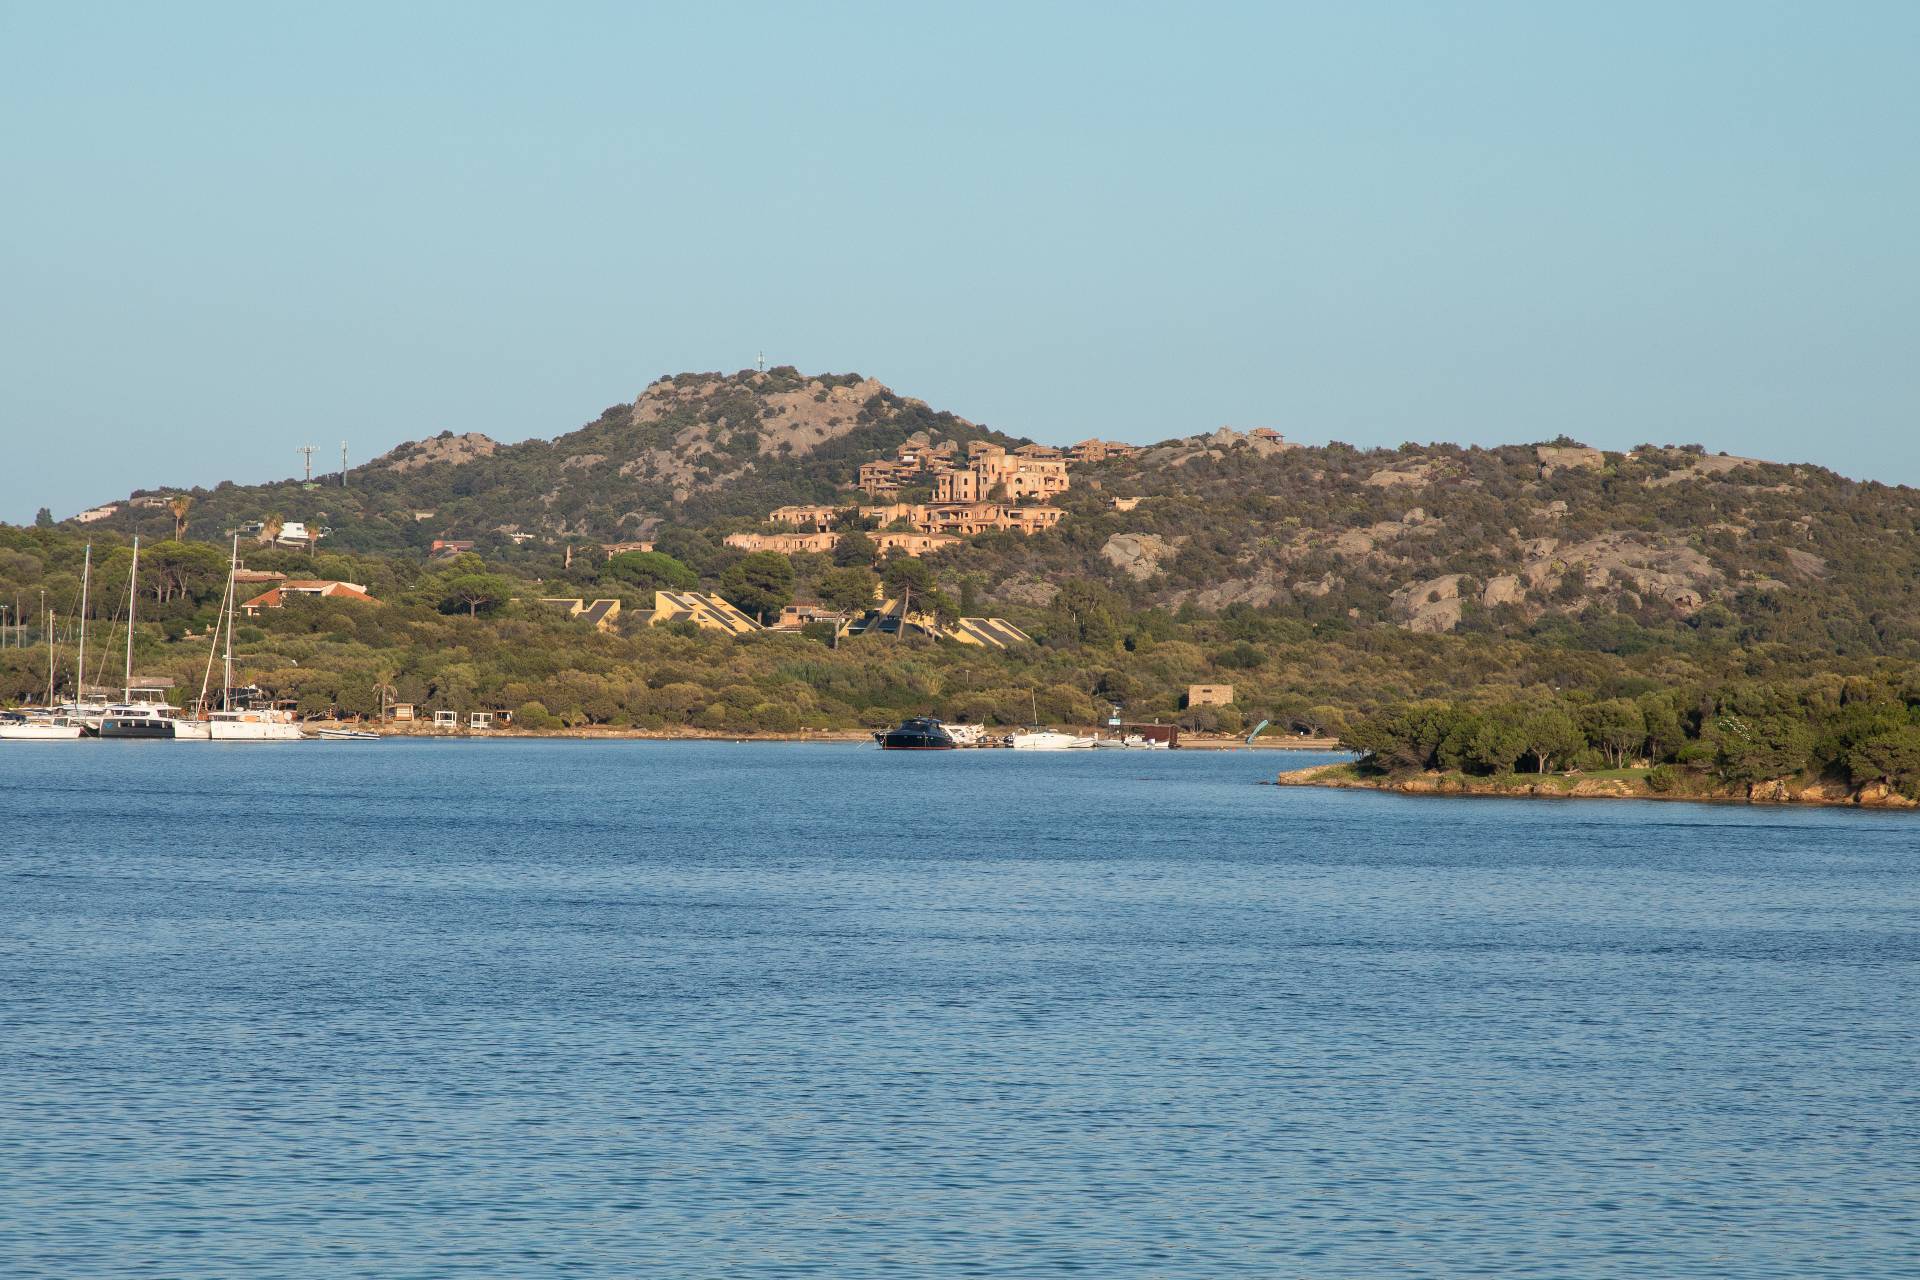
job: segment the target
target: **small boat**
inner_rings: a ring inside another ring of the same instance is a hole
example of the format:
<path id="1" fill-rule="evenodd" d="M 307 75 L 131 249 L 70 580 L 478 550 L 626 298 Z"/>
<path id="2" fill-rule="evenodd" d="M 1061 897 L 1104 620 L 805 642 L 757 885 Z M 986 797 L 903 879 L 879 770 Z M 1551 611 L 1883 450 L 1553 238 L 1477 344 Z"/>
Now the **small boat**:
<path id="1" fill-rule="evenodd" d="M 1095 740 L 1093 745 L 1100 749 L 1149 750 L 1166 750 L 1169 745 L 1166 741 L 1147 737 L 1137 733 L 1116 737 L 1102 737 Z"/>
<path id="2" fill-rule="evenodd" d="M 893 730 L 873 733 L 882 750 L 951 750 L 956 748 L 956 742 L 938 719 L 930 717 L 916 717 L 904 721 Z"/>
<path id="3" fill-rule="evenodd" d="M 1092 749 L 1097 743 L 1092 736 L 1080 736 L 1047 729 L 1034 729 L 1013 734 L 1008 737 L 1008 745 L 1015 750 L 1055 750 Z"/>
<path id="4" fill-rule="evenodd" d="M 382 735 L 368 731 L 340 728 L 329 728 L 316 730 L 318 738 L 325 740 L 372 741 L 381 740 Z"/>

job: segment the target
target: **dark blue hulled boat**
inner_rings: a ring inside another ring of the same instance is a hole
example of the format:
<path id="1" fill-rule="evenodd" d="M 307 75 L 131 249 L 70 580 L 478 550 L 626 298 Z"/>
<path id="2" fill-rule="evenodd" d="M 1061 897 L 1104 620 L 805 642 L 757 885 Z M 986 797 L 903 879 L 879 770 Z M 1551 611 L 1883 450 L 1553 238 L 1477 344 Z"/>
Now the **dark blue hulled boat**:
<path id="1" fill-rule="evenodd" d="M 938 719 L 929 716 L 907 719 L 892 730 L 873 734 L 883 750 L 953 750 L 957 745 Z"/>

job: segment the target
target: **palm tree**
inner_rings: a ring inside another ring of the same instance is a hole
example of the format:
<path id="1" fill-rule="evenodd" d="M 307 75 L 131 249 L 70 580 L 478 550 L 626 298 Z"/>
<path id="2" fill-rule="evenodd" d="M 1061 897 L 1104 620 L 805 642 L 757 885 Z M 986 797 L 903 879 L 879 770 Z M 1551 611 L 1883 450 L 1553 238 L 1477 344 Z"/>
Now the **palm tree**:
<path id="1" fill-rule="evenodd" d="M 392 674 L 388 671 L 381 671 L 373 686 L 373 690 L 380 699 L 380 722 L 385 723 L 387 716 L 387 709 L 390 703 L 398 701 L 398 690 L 392 682 Z"/>
<path id="2" fill-rule="evenodd" d="M 188 515 L 194 500 L 191 495 L 182 494 L 174 497 L 167 503 L 167 508 L 173 517 L 174 523 L 174 540 L 177 542 L 182 540 L 189 524 Z"/>
<path id="3" fill-rule="evenodd" d="M 264 546 L 270 546 L 277 540 L 285 524 L 279 515 L 275 514 L 269 516 L 264 520 L 260 531 L 256 538 L 257 543 Z"/>

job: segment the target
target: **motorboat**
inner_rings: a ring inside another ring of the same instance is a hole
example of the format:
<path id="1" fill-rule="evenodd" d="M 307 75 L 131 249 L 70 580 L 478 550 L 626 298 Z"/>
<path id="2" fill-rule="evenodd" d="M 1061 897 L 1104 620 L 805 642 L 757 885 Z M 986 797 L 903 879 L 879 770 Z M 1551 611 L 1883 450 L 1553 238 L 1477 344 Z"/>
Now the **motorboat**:
<path id="1" fill-rule="evenodd" d="M 0 740 L 27 740 L 32 741 L 77 740 L 83 736 L 83 728 L 79 723 L 70 721 L 49 711 L 0 714 Z"/>
<path id="2" fill-rule="evenodd" d="M 288 710 L 269 707 L 239 707 L 210 712 L 207 723 L 209 741 L 301 741 L 306 737 Z"/>
<path id="3" fill-rule="evenodd" d="M 917 717 L 906 720 L 890 731 L 875 732 L 874 736 L 882 750 L 951 750 L 956 748 L 956 742 L 938 719 L 930 717 Z"/>
<path id="4" fill-rule="evenodd" d="M 1096 740 L 1090 736 L 1081 736 L 1048 729 L 1034 729 L 1009 735 L 1007 741 L 1009 746 L 1016 750 L 1057 750 L 1090 749 L 1096 745 Z"/>
<path id="5" fill-rule="evenodd" d="M 340 728 L 325 728 L 316 731 L 317 737 L 324 740 L 339 741 L 376 741 L 381 740 L 382 735 L 368 731 Z"/>
<path id="6" fill-rule="evenodd" d="M 1164 740 L 1152 738 L 1139 734 L 1127 734 L 1119 737 L 1098 737 L 1093 744 L 1098 749 L 1153 750 L 1167 750 L 1170 744 Z"/>

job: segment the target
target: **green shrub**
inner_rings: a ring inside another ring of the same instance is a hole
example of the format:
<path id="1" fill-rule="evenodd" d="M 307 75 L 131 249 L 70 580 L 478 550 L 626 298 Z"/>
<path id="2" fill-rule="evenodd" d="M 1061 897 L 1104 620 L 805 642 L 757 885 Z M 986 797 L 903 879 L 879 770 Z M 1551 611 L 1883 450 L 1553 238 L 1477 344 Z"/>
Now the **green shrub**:
<path id="1" fill-rule="evenodd" d="M 1646 782 L 1649 789 L 1658 794 L 1671 794 L 1682 789 L 1687 779 L 1685 771 L 1677 766 L 1669 764 L 1662 764 L 1652 769 L 1647 775 Z"/>

